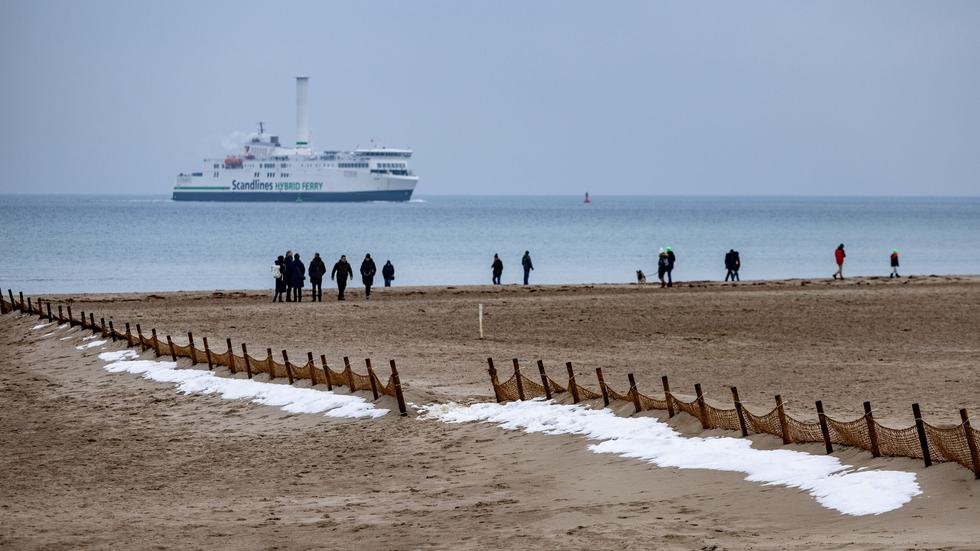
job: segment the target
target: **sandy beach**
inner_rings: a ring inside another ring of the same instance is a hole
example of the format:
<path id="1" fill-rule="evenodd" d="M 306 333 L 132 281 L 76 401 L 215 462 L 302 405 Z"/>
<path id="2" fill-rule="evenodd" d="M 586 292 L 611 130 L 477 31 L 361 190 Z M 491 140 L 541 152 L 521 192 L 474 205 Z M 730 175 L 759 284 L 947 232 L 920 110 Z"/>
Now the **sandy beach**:
<path id="1" fill-rule="evenodd" d="M 675 549 L 893 548 L 968 549 L 977 547 L 976 496 L 980 486 L 970 471 L 952 463 L 925 468 L 915 459 L 873 458 L 867 452 L 843 448 L 834 454 L 853 466 L 915 472 L 923 493 L 901 508 L 881 515 L 850 517 L 822 507 L 803 491 L 748 482 L 739 473 L 655 467 L 643 461 L 589 452 L 584 438 L 521 433 L 481 424 L 453 425 L 391 414 L 372 420 L 333 419 L 209 396 L 179 394 L 172 386 L 104 370 L 95 350 L 76 350 L 85 334 L 78 329 L 32 329 L 38 322 L 19 315 L 0 316 L 0 411 L 6 430 L 0 432 L 0 547 L 11 548 L 139 547 L 334 548 L 512 548 L 653 547 Z M 676 394 L 689 396 L 700 382 L 709 401 L 729 406 L 731 385 L 737 385 L 745 404 L 757 411 L 770 409 L 778 392 L 796 417 L 814 417 L 813 402 L 819 398 L 835 418 L 858 418 L 863 400 L 870 400 L 878 420 L 899 428 L 912 424 L 911 403 L 918 402 L 930 423 L 955 422 L 959 407 L 980 412 L 976 368 L 980 363 L 980 276 L 889 278 L 682 284 L 674 289 L 629 285 L 380 288 L 368 302 L 355 287 L 346 302 L 271 304 L 271 292 L 227 291 L 45 297 L 120 323 L 128 321 L 185 343 L 187 330 L 223 350 L 226 337 L 257 351 L 286 349 L 291 357 L 323 354 L 335 366 L 347 355 L 359 369 L 367 357 L 380 366 L 397 359 L 409 403 L 492 401 L 485 360 L 492 356 L 504 374 L 515 356 L 530 369 L 541 358 L 554 378 L 564 379 L 564 362 L 572 361 L 581 384 L 595 388 L 594 369 L 601 366 L 611 386 L 626 390 L 626 373 L 635 372 L 640 390 L 659 396 L 659 377 L 667 375 Z M 683 434 L 703 434 L 694 419 L 681 415 L 668 422 Z M 477 338 L 477 305 L 485 305 L 486 339 Z M 781 448 L 776 437 L 752 436 L 756 448 Z M 821 445 L 787 446 L 819 455 Z M 632 413 L 628 404 L 613 404 L 621 415 Z"/>

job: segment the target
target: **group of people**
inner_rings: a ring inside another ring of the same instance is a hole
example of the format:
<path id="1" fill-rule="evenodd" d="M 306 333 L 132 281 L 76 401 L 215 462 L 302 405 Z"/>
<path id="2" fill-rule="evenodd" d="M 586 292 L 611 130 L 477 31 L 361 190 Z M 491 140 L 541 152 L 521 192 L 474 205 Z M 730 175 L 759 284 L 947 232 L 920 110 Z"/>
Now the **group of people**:
<path id="1" fill-rule="evenodd" d="M 491 266 L 492 276 L 492 285 L 500 285 L 504 266 L 498 254 L 495 253 L 493 259 Z M 523 269 L 523 285 L 528 285 L 529 283 L 530 272 L 534 269 L 529 252 L 530 251 L 525 251 L 521 261 Z"/>
<path id="2" fill-rule="evenodd" d="M 835 251 L 835 261 L 838 269 L 832 275 L 833 279 L 844 279 L 843 268 L 846 256 L 845 247 L 842 242 Z M 889 259 L 891 270 L 889 277 L 892 278 L 896 278 L 900 277 L 898 270 L 900 265 L 899 258 L 899 254 L 897 249 L 892 249 Z"/>
<path id="3" fill-rule="evenodd" d="M 273 302 L 284 302 L 283 295 L 285 295 L 285 302 L 301 302 L 307 275 L 310 281 L 312 301 L 322 302 L 322 282 L 326 272 L 326 266 L 319 253 L 314 253 L 314 257 L 307 268 L 302 261 L 299 254 L 288 250 L 285 255 L 278 256 L 272 267 L 272 272 L 275 282 L 275 291 Z M 341 255 L 331 270 L 330 279 L 336 281 L 338 292 L 337 300 L 344 302 L 348 279 L 352 280 L 354 276 L 352 268 L 345 255 Z M 369 299 L 377 270 L 375 263 L 370 254 L 366 254 L 359 271 L 365 290 L 365 299 Z M 390 287 L 395 277 L 394 267 L 389 259 L 381 269 L 385 287 Z"/>

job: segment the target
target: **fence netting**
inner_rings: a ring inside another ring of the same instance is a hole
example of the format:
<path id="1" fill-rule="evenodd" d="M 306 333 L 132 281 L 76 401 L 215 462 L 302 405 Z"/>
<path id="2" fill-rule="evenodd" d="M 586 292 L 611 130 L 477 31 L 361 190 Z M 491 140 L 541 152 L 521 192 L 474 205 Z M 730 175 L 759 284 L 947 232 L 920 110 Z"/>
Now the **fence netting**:
<path id="1" fill-rule="evenodd" d="M 849 446 L 871 451 L 876 443 L 879 455 L 923 459 L 924 453 L 916 426 L 895 428 L 883 425 L 866 415 L 853 420 L 842 421 L 825 415 L 827 438 L 832 444 Z M 784 410 L 781 421 L 779 406 L 767 412 L 757 414 L 740 404 L 746 432 L 777 436 L 791 443 L 825 443 L 821 421 L 812 419 L 797 419 Z M 726 408 L 715 406 L 704 400 L 685 401 L 668 392 L 662 399 L 637 393 L 641 410 L 670 410 L 687 413 L 699 421 L 707 428 L 741 431 L 742 427 L 736 407 Z M 980 442 L 980 430 L 963 425 L 939 427 L 923 422 L 931 462 L 955 462 L 974 470 L 973 460 L 967 435 L 969 431 L 975 442 Z M 519 389 L 517 374 L 495 385 L 494 392 L 500 402 L 546 397 L 544 386 L 521 373 Z M 598 392 L 582 386 L 573 378 L 568 385 L 569 389 L 573 384 L 580 401 L 589 401 L 603 398 L 602 389 Z M 608 399 L 633 403 L 631 391 L 620 392 L 603 382 Z M 553 397 L 567 389 L 548 377 Z M 872 442 L 872 429 L 876 435 Z"/>

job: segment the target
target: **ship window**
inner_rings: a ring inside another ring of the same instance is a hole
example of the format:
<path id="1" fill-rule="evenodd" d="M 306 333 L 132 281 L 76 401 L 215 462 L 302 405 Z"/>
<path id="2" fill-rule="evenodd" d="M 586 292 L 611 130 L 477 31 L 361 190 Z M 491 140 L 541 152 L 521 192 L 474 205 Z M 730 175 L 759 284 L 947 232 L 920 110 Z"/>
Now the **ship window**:
<path id="1" fill-rule="evenodd" d="M 289 165 L 286 163 L 281 163 L 280 168 L 285 168 Z"/>
<path id="2" fill-rule="evenodd" d="M 267 173 L 267 177 L 274 177 L 275 175 L 275 173 L 269 172 L 271 173 Z"/>
<path id="3" fill-rule="evenodd" d="M 254 174 L 254 178 L 255 176 L 256 178 L 260 177 L 260 172 L 255 172 Z"/>
<path id="4" fill-rule="evenodd" d="M 216 171 L 214 173 L 214 178 L 218 178 L 219 177 L 219 173 L 220 172 Z"/>

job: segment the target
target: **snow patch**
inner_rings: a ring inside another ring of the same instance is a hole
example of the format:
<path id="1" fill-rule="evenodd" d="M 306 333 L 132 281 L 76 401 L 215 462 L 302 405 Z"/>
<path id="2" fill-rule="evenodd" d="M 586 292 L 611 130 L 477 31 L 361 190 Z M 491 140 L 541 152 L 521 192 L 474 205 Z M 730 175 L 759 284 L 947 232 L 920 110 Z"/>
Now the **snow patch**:
<path id="1" fill-rule="evenodd" d="M 96 338 L 100 335 L 94 334 L 93 335 L 87 336 L 82 339 L 84 341 L 88 341 Z"/>
<path id="2" fill-rule="evenodd" d="M 74 347 L 79 350 L 83 350 L 92 348 L 104 345 L 108 341 L 102 340 L 98 340 L 90 342 Z M 86 338 L 82 340 L 87 340 Z"/>
<path id="3" fill-rule="evenodd" d="M 43 324 L 38 324 L 32 327 L 31 329 L 33 330 L 37 330 L 48 326 L 52 324 L 50 323 L 41 323 Z"/>
<path id="4" fill-rule="evenodd" d="M 360 397 L 348 395 L 339 395 L 332 392 L 257 381 L 249 379 L 235 379 L 218 377 L 208 371 L 192 369 L 178 369 L 175 362 L 117 359 L 117 353 L 105 353 L 98 355 L 102 360 L 111 362 L 103 368 L 112 373 L 125 372 L 142 375 L 145 379 L 176 384 L 178 391 L 187 394 L 218 394 L 222 399 L 235 400 L 247 399 L 254 403 L 278 407 L 290 413 L 322 413 L 328 417 L 373 418 L 385 415 L 390 410 L 378 408 Z"/>
<path id="5" fill-rule="evenodd" d="M 821 456 L 787 449 L 765 450 L 753 449 L 751 440 L 726 437 L 685 437 L 654 417 L 620 418 L 607 409 L 596 410 L 577 405 L 563 405 L 541 400 L 502 403 L 481 403 L 465 406 L 453 403 L 421 406 L 423 417 L 450 423 L 479 422 L 494 424 L 506 429 L 535 433 L 580 435 L 600 442 L 587 446 L 594 453 L 610 453 L 643 460 L 662 467 L 695 468 L 746 473 L 746 480 L 804 490 L 823 506 L 850 515 L 879 514 L 899 508 L 921 492 L 914 473 L 883 470 L 856 470 L 831 456 Z"/>
<path id="6" fill-rule="evenodd" d="M 109 362 L 114 362 L 118 361 L 135 359 L 139 357 L 139 353 L 133 350 L 124 349 L 119 351 L 103 352 L 98 355 L 99 359 Z"/>

